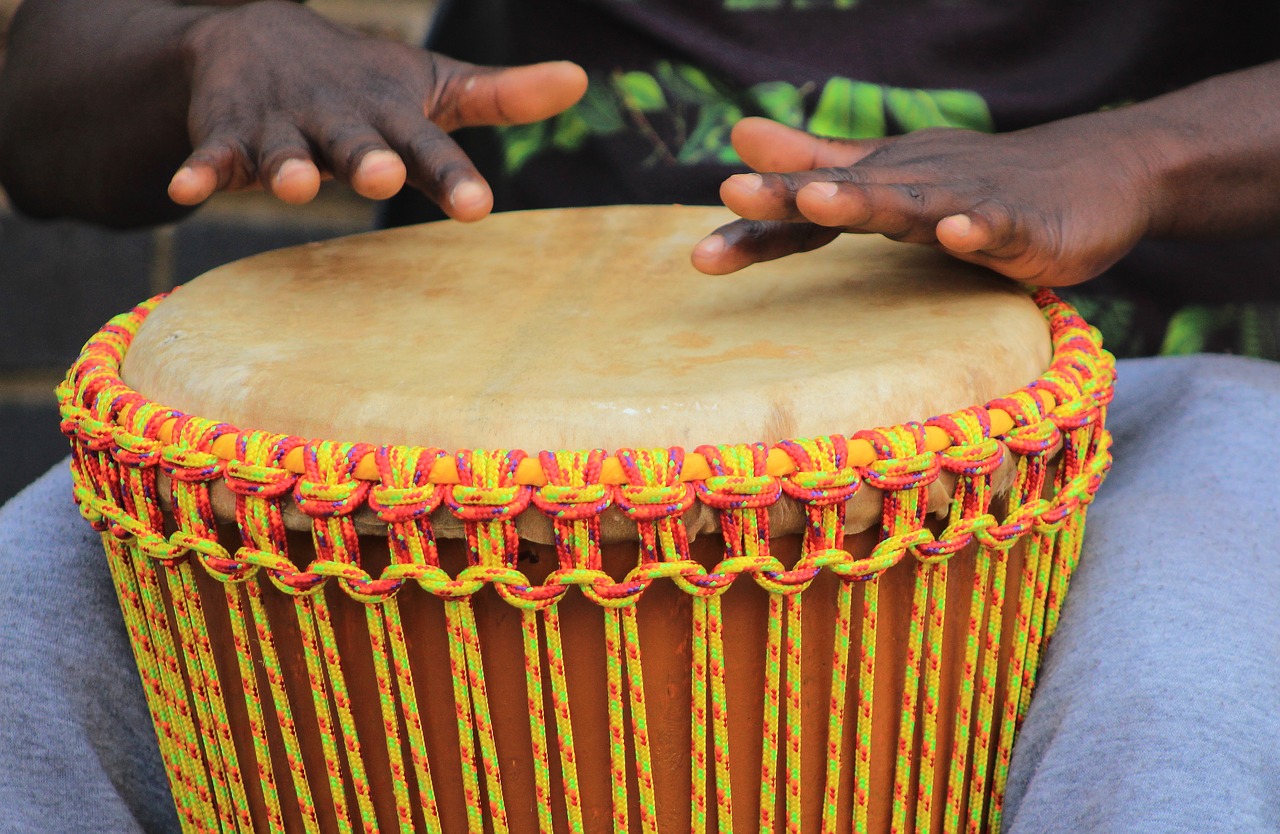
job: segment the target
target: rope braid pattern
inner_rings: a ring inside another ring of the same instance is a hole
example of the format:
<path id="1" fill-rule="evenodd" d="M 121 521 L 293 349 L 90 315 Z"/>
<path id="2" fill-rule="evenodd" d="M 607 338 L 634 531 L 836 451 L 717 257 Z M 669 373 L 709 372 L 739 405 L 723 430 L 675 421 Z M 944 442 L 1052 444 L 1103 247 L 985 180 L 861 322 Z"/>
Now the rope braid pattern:
<path id="1" fill-rule="evenodd" d="M 59 389 L 78 506 L 102 537 L 183 831 L 442 830 L 442 806 L 431 775 L 444 766 L 460 774 L 467 825 L 473 830 L 525 830 L 506 800 L 475 599 L 487 589 L 518 611 L 529 725 L 530 818 L 541 832 L 586 830 L 580 754 L 583 744 L 607 752 L 611 828 L 651 832 L 683 813 L 659 806 L 673 741 L 653 732 L 641 647 L 641 599 L 655 582 L 676 587 L 690 599 L 689 664 L 689 830 L 870 830 L 874 760 L 894 761 L 888 824 L 895 830 L 998 830 L 1013 741 L 1080 554 L 1086 510 L 1110 466 L 1110 436 L 1104 426 L 1114 378 L 1112 359 L 1072 309 L 1044 290 L 1035 297 L 1050 323 L 1055 359 L 1040 380 L 986 406 L 1008 412 L 1015 427 L 996 438 L 986 407 L 846 436 L 698 447 L 712 474 L 703 480 L 682 481 L 682 449 L 616 449 L 626 484 L 601 483 L 606 450 L 539 453 L 546 486 L 517 484 L 521 450 L 458 450 L 456 485 L 429 479 L 446 450 L 325 442 L 237 429 L 152 404 L 120 382 L 119 368 L 132 337 L 159 298 L 114 319 L 90 341 Z M 745 707 L 730 702 L 727 642 L 758 638 L 731 632 L 721 597 L 745 575 L 766 594 L 760 761 L 732 759 L 728 729 Z M 576 738 L 559 609 L 575 587 L 602 615 L 608 738 Z M 445 671 L 424 666 L 401 612 L 405 605 L 434 606 L 442 614 L 457 731 L 455 758 L 440 759 L 426 716 L 440 711 L 414 679 Z M 521 571 L 516 517 L 531 507 L 551 521 L 558 567 L 538 583 Z M 831 662 L 804 651 L 804 593 L 824 571 L 835 576 L 835 617 L 812 628 L 830 629 Z M 844 549 L 846 505 L 868 487 L 883 494 L 879 542 L 861 559 Z M 915 560 L 907 633 L 879 633 L 881 577 L 909 557 Z M 635 521 L 638 541 L 634 565 L 616 579 L 603 566 L 600 520 L 607 510 Z M 696 501 L 717 510 L 725 551 L 717 565 L 692 559 L 683 517 Z M 786 496 L 805 514 L 801 557 L 785 565 L 770 551 L 770 509 Z M 896 702 L 875 707 L 876 649 L 885 641 L 906 641 Z M 444 512 L 462 522 L 468 559 L 455 574 L 441 565 L 434 522 Z M 802 683 L 819 675 L 827 705 L 825 736 L 802 742 Z M 375 576 L 365 569 L 357 514 L 384 527 L 388 564 Z M 944 526 L 929 522 L 926 490 L 939 477 L 955 481 Z M 351 611 L 357 611 L 372 659 L 357 663 L 340 649 Z M 972 587 L 948 601 L 950 559 L 972 560 Z M 997 501 L 992 475 L 1012 453 L 1016 468 L 1013 489 Z M 759 795 L 735 796 L 729 776 L 738 770 L 760 774 Z M 228 492 L 235 508 L 235 528 L 219 530 L 214 491 Z M 310 522 L 310 549 L 290 544 L 286 512 Z M 959 669 L 954 709 L 941 710 L 944 669 Z M 770 476 L 765 459 L 778 449 L 796 463 L 790 475 Z M 854 438 L 872 445 L 875 461 L 851 466 L 848 448 Z M 873 717 L 894 727 L 886 749 L 873 751 Z M 952 445 L 938 453 L 925 447 L 925 429 L 944 431 Z M 800 800 L 820 790 L 824 801 L 812 823 Z M 376 460 L 376 482 L 355 477 L 358 461 Z M 215 442 L 234 437 L 234 459 L 214 455 Z M 301 658 L 282 657 L 281 642 L 289 634 L 300 648 Z M 303 472 L 285 468 L 285 457 L 301 453 Z M 945 639 L 947 628 L 963 628 L 963 643 Z M 373 795 L 375 782 L 389 786 L 385 802 Z M 814 759 L 821 788 L 806 780 Z"/>

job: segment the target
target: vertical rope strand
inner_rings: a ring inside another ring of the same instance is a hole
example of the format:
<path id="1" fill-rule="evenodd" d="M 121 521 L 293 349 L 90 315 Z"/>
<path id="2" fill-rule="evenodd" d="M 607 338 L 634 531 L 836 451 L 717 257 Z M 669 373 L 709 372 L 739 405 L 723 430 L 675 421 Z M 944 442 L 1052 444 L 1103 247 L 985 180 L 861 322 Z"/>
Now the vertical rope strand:
<path id="1" fill-rule="evenodd" d="M 412 832 L 414 827 L 407 782 L 403 746 L 400 734 L 398 713 L 389 658 L 388 639 L 381 605 L 366 604 L 364 608 L 376 683 L 390 770 L 392 795 L 394 799 L 398 823 L 401 832 Z"/>
<path id="2" fill-rule="evenodd" d="M 801 804 L 802 704 L 802 594 L 798 592 L 787 596 L 787 636 L 786 643 L 787 665 L 787 797 L 786 802 L 788 834 L 800 834 L 802 808 Z"/>
<path id="3" fill-rule="evenodd" d="M 690 711 L 692 755 L 691 792 L 691 831 L 695 834 L 706 834 L 708 808 L 707 779 L 711 766 L 707 756 L 708 714 L 708 697 L 709 693 L 707 665 L 708 641 L 708 602 L 705 596 L 694 596 L 692 607 L 691 676 L 691 707 Z"/>
<path id="4" fill-rule="evenodd" d="M 225 585 L 225 595 L 247 714 L 253 739 L 254 755 L 258 766 L 260 787 L 266 807 L 269 828 L 272 833 L 285 831 L 281 805 L 270 756 L 270 750 L 251 646 L 243 605 L 240 583 Z"/>
<path id="5" fill-rule="evenodd" d="M 330 708 L 328 689 L 320 648 L 321 642 L 316 626 L 314 595 L 295 597 L 295 611 L 302 641 L 304 658 L 308 673 L 317 725 L 324 755 L 331 798 L 340 832 L 347 834 L 353 830 L 344 786 L 345 782 L 343 760 L 338 754 L 338 743 Z"/>
<path id="6" fill-rule="evenodd" d="M 983 666 L 979 694 L 979 706 L 969 794 L 967 831 L 973 834 L 981 831 L 986 802 L 987 787 L 991 764 L 990 749 L 991 749 L 998 662 L 1000 650 L 1008 555 L 1006 548 L 995 552 L 995 571 L 992 581 L 985 643 L 983 649 Z"/>
<path id="7" fill-rule="evenodd" d="M 482 762 L 492 826 L 495 834 L 506 834 L 508 826 L 501 780 L 499 759 L 497 754 L 493 726 L 486 689 L 478 632 L 475 623 L 473 607 L 468 599 L 460 610 L 460 617 L 467 670 L 467 679 L 470 687 L 482 757 Z"/>
<path id="8" fill-rule="evenodd" d="M 949 776 L 947 799 L 947 812 L 944 822 L 944 833 L 951 834 L 959 831 L 963 812 L 965 779 L 968 767 L 973 718 L 977 714 L 973 711 L 981 638 L 991 570 L 991 551 L 985 547 L 979 547 L 976 556 L 976 565 L 972 590 L 959 699 L 956 712 L 956 730 Z"/>
<path id="9" fill-rule="evenodd" d="M 527 707 L 528 706 L 535 785 L 535 802 L 541 834 L 549 834 L 554 831 L 551 809 L 549 756 L 546 735 L 543 696 L 540 643 L 537 626 L 538 614 L 533 608 L 526 608 L 521 611 L 523 646 L 525 658 Z"/>
<path id="10" fill-rule="evenodd" d="M 560 625 L 557 608 L 554 604 L 544 609 L 543 616 L 548 650 L 547 654 L 558 739 L 562 780 L 565 796 L 566 812 L 571 832 L 579 834 L 584 831 L 581 804 L 581 795 L 577 773 L 576 752 L 573 734 Z"/>
<path id="11" fill-rule="evenodd" d="M 382 606 L 387 626 L 393 661 L 396 671 L 400 696 L 401 712 L 404 716 L 418 791 L 418 802 L 423 812 L 427 831 L 431 834 L 441 834 L 441 825 L 437 801 L 431 775 L 422 721 L 418 706 L 418 698 L 413 680 L 409 654 L 406 642 L 397 599 L 393 597 L 386 600 Z"/>
<path id="12" fill-rule="evenodd" d="M 622 667 L 620 640 L 620 627 L 617 608 L 605 608 L 604 613 L 606 660 L 606 678 L 608 705 L 608 724 L 611 790 L 614 832 L 625 834 L 628 829 L 628 797 L 626 771 L 625 729 L 623 716 Z"/>
<path id="13" fill-rule="evenodd" d="M 855 814 L 854 829 L 857 834 L 865 834 L 869 831 L 868 816 L 870 801 L 870 771 L 872 748 L 872 722 L 874 705 L 875 657 L 878 627 L 878 602 L 879 578 L 873 578 L 863 582 L 862 619 L 861 623 L 857 731 L 855 751 Z"/>
<path id="14" fill-rule="evenodd" d="M 848 581 L 841 581 L 837 594 L 837 613 L 834 625 L 835 630 L 827 735 L 827 755 L 822 830 L 822 834 L 835 834 L 841 775 L 844 771 L 843 758 L 844 720 L 851 646 L 852 584 Z"/>
<path id="15" fill-rule="evenodd" d="M 632 605 L 622 609 L 623 636 L 627 662 L 634 749 L 641 821 L 641 829 L 644 834 L 658 834 L 657 811 L 648 724 L 636 607 Z"/>
<path id="16" fill-rule="evenodd" d="M 1018 707 L 1020 702 L 1030 626 L 1031 613 L 1034 605 L 1035 585 L 1040 563 L 1047 557 L 1041 552 L 1042 536 L 1033 536 L 1026 551 L 1019 604 L 1016 614 L 1016 630 L 1007 670 L 1006 689 L 998 742 L 989 815 L 989 829 L 999 832 L 1002 808 L 1002 792 L 1006 784 Z"/>
<path id="17" fill-rule="evenodd" d="M 905 831 L 908 794 L 913 765 L 913 750 L 916 732 L 916 717 L 920 678 L 920 667 L 928 590 L 930 567 L 921 561 L 915 565 L 915 576 L 909 629 L 905 653 L 903 694 L 899 718 L 899 726 L 894 774 L 892 813 L 892 827 L 894 831 Z"/>
<path id="18" fill-rule="evenodd" d="M 182 763 L 183 750 L 163 686 L 160 660 L 156 654 L 147 619 L 143 609 L 131 560 L 124 545 L 108 533 L 103 533 L 102 539 L 109 568 L 115 580 L 115 585 L 134 656 L 155 728 L 161 755 L 184 833 L 197 830 L 199 806 L 187 768 Z"/>
<path id="19" fill-rule="evenodd" d="M 267 614 L 261 598 L 262 591 L 258 578 L 254 577 L 245 582 L 244 589 L 250 604 L 250 611 L 275 712 L 277 725 L 282 737 L 297 802 L 307 834 L 316 834 L 319 830 L 318 815 L 301 751 L 297 730 L 285 685 L 283 674 Z"/>
<path id="20" fill-rule="evenodd" d="M 777 801 L 777 772 L 780 726 L 781 675 L 782 663 L 782 630 L 784 599 L 781 593 L 770 593 L 769 601 L 765 658 L 764 709 L 760 795 L 760 831 L 774 832 Z"/>
<path id="21" fill-rule="evenodd" d="M 728 720 L 728 707 L 725 683 L 725 657 L 723 643 L 723 627 L 720 596 L 713 596 L 708 599 L 707 610 L 708 646 L 713 734 L 713 752 L 715 763 L 718 828 L 721 834 L 732 834 L 734 829 L 730 775 Z"/>
<path id="22" fill-rule="evenodd" d="M 940 684 L 946 615 L 948 564 L 944 561 L 930 566 L 930 609 L 925 660 L 926 668 L 924 695 L 921 705 L 922 719 L 922 734 L 916 814 L 916 831 L 931 830 L 935 772 L 937 757 L 937 729 L 939 714 Z"/>
<path id="23" fill-rule="evenodd" d="M 468 830 L 478 832 L 485 830 L 481 810 L 483 799 L 480 793 L 475 744 L 475 724 L 472 716 L 471 691 L 468 685 L 468 667 L 463 646 L 464 637 L 463 610 L 470 606 L 470 599 L 448 599 L 445 603 L 450 669 L 458 728 L 458 737 L 465 807 L 467 812 Z"/>

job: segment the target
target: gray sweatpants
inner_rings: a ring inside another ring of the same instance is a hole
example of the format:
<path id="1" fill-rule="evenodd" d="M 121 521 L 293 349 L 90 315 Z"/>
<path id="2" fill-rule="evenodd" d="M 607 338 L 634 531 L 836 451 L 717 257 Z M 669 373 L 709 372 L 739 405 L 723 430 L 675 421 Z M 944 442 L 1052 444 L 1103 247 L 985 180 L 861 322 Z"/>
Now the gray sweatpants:
<path id="1" fill-rule="evenodd" d="M 1274 543 L 1280 501 L 1280 438 L 1273 429 L 1280 406 L 1280 364 L 1224 357 L 1124 361 L 1109 424 L 1116 437 L 1115 466 L 1090 514 L 1085 553 L 1045 660 L 1038 689 L 1015 751 L 1006 804 L 1006 827 L 1013 832 L 1084 831 L 1280 831 L 1280 556 Z M 142 694 L 98 540 L 74 509 L 65 465 L 58 466 L 0 510 L 0 798 L 0 832 L 120 832 L 177 830 L 176 821 Z"/>

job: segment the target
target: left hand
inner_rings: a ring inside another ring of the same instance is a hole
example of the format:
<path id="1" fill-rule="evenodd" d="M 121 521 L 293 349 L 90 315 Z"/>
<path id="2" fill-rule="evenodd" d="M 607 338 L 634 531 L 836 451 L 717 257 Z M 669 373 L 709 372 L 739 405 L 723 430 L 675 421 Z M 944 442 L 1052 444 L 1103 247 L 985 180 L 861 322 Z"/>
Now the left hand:
<path id="1" fill-rule="evenodd" d="M 745 162 L 759 173 L 732 176 L 720 187 L 723 202 L 743 218 L 718 229 L 694 249 L 693 264 L 707 274 L 726 274 L 757 262 L 818 248 L 844 232 L 882 234 L 895 240 L 935 246 L 960 259 L 985 266 L 1011 278 L 1046 286 L 1071 285 L 1094 277 L 1123 256 L 1149 231 L 1153 188 L 1137 137 L 1110 133 L 1104 114 L 1092 114 L 1007 134 L 985 134 L 956 129 L 930 129 L 887 139 L 827 140 L 760 118 L 745 119 L 733 129 L 733 144 Z"/>

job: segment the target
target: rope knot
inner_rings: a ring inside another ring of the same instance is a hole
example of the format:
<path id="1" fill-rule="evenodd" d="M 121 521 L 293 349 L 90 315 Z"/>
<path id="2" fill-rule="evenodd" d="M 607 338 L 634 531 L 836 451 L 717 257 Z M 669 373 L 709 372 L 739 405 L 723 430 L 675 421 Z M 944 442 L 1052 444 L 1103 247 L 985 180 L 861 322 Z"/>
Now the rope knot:
<path id="1" fill-rule="evenodd" d="M 398 487 L 379 485 L 372 486 L 368 495 L 368 505 L 377 515 L 379 519 L 387 523 L 404 523 L 430 514 L 440 505 L 444 494 L 444 487 L 432 484 L 418 486 Z"/>
<path id="2" fill-rule="evenodd" d="M 630 519 L 637 521 L 651 521 L 684 514 L 692 505 L 695 499 L 695 491 L 692 483 L 679 483 L 667 486 L 619 486 L 615 488 L 615 503 Z"/>
<path id="3" fill-rule="evenodd" d="M 862 485 L 862 475 L 855 467 L 844 467 L 833 471 L 798 471 L 782 479 L 782 489 L 788 496 L 818 507 L 831 505 L 848 501 L 855 495 Z"/>
<path id="4" fill-rule="evenodd" d="M 597 483 L 583 486 L 563 486 L 551 484 L 542 487 L 532 493 L 532 501 L 543 512 L 554 519 L 568 521 L 578 520 L 599 516 L 612 502 L 612 491 L 607 485 Z"/>
<path id="5" fill-rule="evenodd" d="M 234 460 L 226 462 L 224 481 L 229 490 L 238 495 L 247 496 L 257 496 L 270 499 L 277 498 L 291 491 L 299 477 L 282 468 L 248 463 Z"/>
<path id="6" fill-rule="evenodd" d="M 745 476 L 741 475 L 713 475 L 704 481 L 696 483 L 695 488 L 700 500 L 711 507 L 722 510 L 752 509 L 770 506 L 778 500 L 782 489 L 780 479 L 766 475 Z"/>
<path id="7" fill-rule="evenodd" d="M 164 447 L 161 457 L 161 470 L 174 480 L 189 483 L 197 483 L 213 481 L 220 477 L 226 470 L 226 463 L 211 452 L 180 448 L 172 445 Z"/>
<path id="8" fill-rule="evenodd" d="M 339 482 L 320 482 L 299 478 L 294 489 L 294 498 L 299 510 L 312 518 L 324 518 L 348 515 L 363 505 L 370 488 L 370 483 L 354 480 Z"/>
<path id="9" fill-rule="evenodd" d="M 120 464 L 137 468 L 147 468 L 156 466 L 160 461 L 163 444 L 158 440 L 137 436 L 120 427 L 112 429 L 112 442 L 111 455 Z"/>
<path id="10" fill-rule="evenodd" d="M 1061 443 L 1061 432 L 1052 420 L 1044 419 L 1037 423 L 1015 427 L 1003 438 L 1011 451 L 1023 456 L 1041 456 Z"/>
<path id="11" fill-rule="evenodd" d="M 463 521 L 475 521 L 512 520 L 526 509 L 531 499 L 531 487 L 516 485 L 493 487 L 455 485 L 445 493 L 444 502 L 452 514 Z"/>

